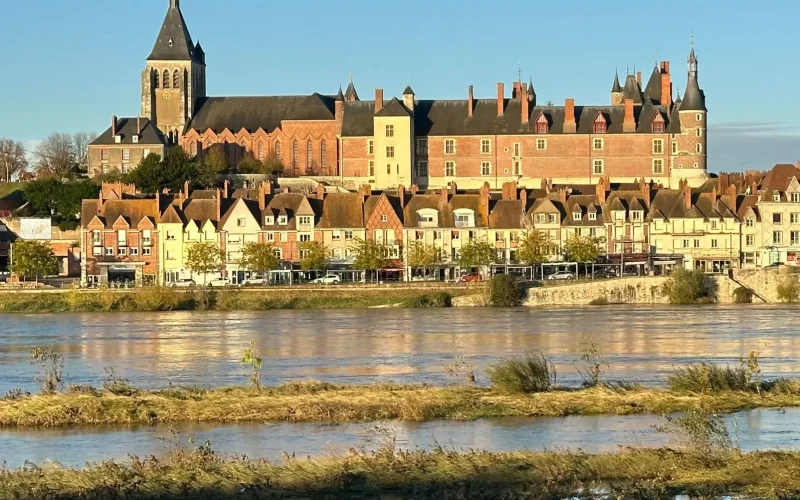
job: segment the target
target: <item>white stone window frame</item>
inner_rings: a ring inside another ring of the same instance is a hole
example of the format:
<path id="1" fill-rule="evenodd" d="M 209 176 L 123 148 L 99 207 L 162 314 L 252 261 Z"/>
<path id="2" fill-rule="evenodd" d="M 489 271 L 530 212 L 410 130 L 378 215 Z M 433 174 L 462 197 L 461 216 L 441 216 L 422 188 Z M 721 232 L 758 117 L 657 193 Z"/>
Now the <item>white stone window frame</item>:
<path id="1" fill-rule="evenodd" d="M 454 138 L 448 138 L 443 141 L 443 148 L 444 154 L 449 155 L 455 155 L 457 152 L 457 140 Z M 452 146 L 452 151 L 448 151 L 448 146 Z"/>
<path id="2" fill-rule="evenodd" d="M 480 151 L 482 155 L 491 154 L 492 152 L 492 140 L 487 138 L 484 138 L 480 140 Z"/>

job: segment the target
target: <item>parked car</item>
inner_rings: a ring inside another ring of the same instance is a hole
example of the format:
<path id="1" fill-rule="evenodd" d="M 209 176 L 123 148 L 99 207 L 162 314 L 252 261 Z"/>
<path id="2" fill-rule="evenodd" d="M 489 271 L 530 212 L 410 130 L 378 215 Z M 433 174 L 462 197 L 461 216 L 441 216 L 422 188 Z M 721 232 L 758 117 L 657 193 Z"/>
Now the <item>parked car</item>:
<path id="1" fill-rule="evenodd" d="M 184 278 L 171 283 L 170 283 L 169 287 L 188 288 L 194 287 L 196 286 L 196 282 L 192 279 L 186 278 Z"/>
<path id="2" fill-rule="evenodd" d="M 240 282 L 240 286 L 265 286 L 265 278 L 260 276 L 253 276 Z"/>
<path id="3" fill-rule="evenodd" d="M 207 286 L 212 287 L 226 287 L 230 285 L 230 280 L 227 278 L 216 278 L 209 281 Z"/>
<path id="4" fill-rule="evenodd" d="M 333 274 L 329 274 L 311 281 L 312 284 L 337 284 L 341 283 L 341 276 Z"/>
<path id="5" fill-rule="evenodd" d="M 561 272 L 557 272 L 547 277 L 548 280 L 570 280 L 574 279 L 574 275 L 570 272 L 563 271 Z"/>
<path id="6" fill-rule="evenodd" d="M 462 275 L 460 279 L 459 280 L 460 283 L 480 282 L 482 279 L 481 275 L 477 273 L 470 273 L 468 274 Z"/>
<path id="7" fill-rule="evenodd" d="M 420 276 L 415 276 L 411 278 L 411 281 L 418 282 L 438 281 L 436 280 L 438 279 L 434 276 L 426 276 L 418 275 Z"/>

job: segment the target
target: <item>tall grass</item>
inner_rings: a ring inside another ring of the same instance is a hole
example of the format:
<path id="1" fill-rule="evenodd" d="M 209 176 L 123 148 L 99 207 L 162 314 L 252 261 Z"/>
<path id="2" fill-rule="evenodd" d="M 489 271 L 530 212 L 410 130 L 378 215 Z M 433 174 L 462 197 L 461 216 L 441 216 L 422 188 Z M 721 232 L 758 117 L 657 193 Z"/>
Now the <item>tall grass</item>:
<path id="1" fill-rule="evenodd" d="M 420 295 L 422 296 L 407 298 L 401 303 L 401 307 L 410 309 L 419 308 L 447 308 L 452 307 L 452 295 L 445 292 L 439 292 L 439 293 Z"/>
<path id="2" fill-rule="evenodd" d="M 747 368 L 743 366 L 733 367 L 721 367 L 712 363 L 702 362 L 677 369 L 667 377 L 666 383 L 670 391 L 678 392 L 715 393 L 729 391 L 741 391 L 756 390 L 755 386 L 748 378 Z"/>
<path id="3" fill-rule="evenodd" d="M 492 306 L 499 307 L 517 307 L 521 305 L 522 301 L 522 290 L 518 281 L 509 275 L 498 275 L 491 280 L 488 291 L 489 295 L 489 302 Z"/>
<path id="4" fill-rule="evenodd" d="M 543 392 L 548 392 L 556 382 L 557 374 L 555 366 L 542 354 L 537 354 L 530 352 L 526 352 L 520 357 L 506 358 L 491 366 L 486 370 L 493 387 L 509 393 L 525 394 Z"/>
<path id="5" fill-rule="evenodd" d="M 714 296 L 711 283 L 703 272 L 699 270 L 689 270 L 682 268 L 677 268 L 671 275 L 669 280 L 664 286 L 664 291 L 671 304 L 685 304 L 708 303 L 713 302 Z"/>

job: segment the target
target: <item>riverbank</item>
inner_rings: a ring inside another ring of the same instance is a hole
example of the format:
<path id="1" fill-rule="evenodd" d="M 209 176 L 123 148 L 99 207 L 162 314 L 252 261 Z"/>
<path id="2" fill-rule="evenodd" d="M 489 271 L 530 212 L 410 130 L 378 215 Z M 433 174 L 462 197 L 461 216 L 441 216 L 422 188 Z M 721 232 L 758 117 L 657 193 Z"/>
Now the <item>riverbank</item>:
<path id="1" fill-rule="evenodd" d="M 217 456 L 208 445 L 192 451 L 177 450 L 164 458 L 132 458 L 126 462 L 105 462 L 87 465 L 84 469 L 68 469 L 54 465 L 32 466 L 0 473 L 0 499 L 80 498 L 86 500 L 114 498 L 165 499 L 345 498 L 423 499 L 434 498 L 467 499 L 501 498 L 515 499 L 584 497 L 589 490 L 614 498 L 673 498 L 677 495 L 689 495 L 694 498 L 733 495 L 755 498 L 792 498 L 800 494 L 800 453 L 782 452 L 741 453 L 727 450 L 709 451 L 661 449 L 655 450 L 627 450 L 616 453 L 590 455 L 579 453 L 543 452 L 490 453 L 478 451 L 462 452 L 439 449 L 432 451 L 401 451 L 388 444 L 373 452 L 354 451 L 347 455 L 285 460 L 281 463 L 243 458 Z"/>
<path id="2" fill-rule="evenodd" d="M 429 285 L 409 286 L 375 286 L 357 287 L 306 287 L 267 289 L 188 290 L 159 287 L 130 290 L 57 290 L 40 292 L 6 291 L 0 292 L 0 313 L 122 312 L 148 312 L 197 310 L 206 311 L 255 311 L 285 309 L 359 309 L 379 307 L 419 308 L 424 307 L 451 307 L 454 299 L 484 293 L 480 286 L 433 286 Z"/>
<path id="3" fill-rule="evenodd" d="M 759 408 L 800 406 L 800 382 L 786 381 L 770 392 L 725 391 L 703 394 L 636 387 L 600 387 L 575 390 L 561 389 L 535 394 L 509 394 L 494 389 L 475 387 L 440 387 L 384 384 L 360 386 L 335 385 L 316 382 L 294 383 L 259 390 L 238 387 L 218 389 L 176 388 L 150 391 L 118 386 L 111 391 L 80 387 L 67 394 L 20 396 L 0 400 L 0 427 L 53 427 L 119 424 L 171 424 L 193 422 L 220 423 L 247 422 L 308 422 L 327 423 L 364 422 L 396 419 L 404 421 L 467 420 L 487 418 L 612 414 L 625 415 L 646 413 L 665 414 L 685 411 L 701 406 L 709 411 L 723 413 Z"/>

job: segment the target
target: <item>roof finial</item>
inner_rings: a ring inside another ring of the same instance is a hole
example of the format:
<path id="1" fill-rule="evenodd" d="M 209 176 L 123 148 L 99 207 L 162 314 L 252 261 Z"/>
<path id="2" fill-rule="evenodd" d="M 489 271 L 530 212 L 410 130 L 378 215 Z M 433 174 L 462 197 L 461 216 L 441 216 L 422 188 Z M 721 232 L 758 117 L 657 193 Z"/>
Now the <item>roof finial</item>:
<path id="1" fill-rule="evenodd" d="M 179 0 L 170 0 L 170 8 L 174 8 L 177 9 L 180 7 L 179 2 L 180 4 Z"/>
<path id="2" fill-rule="evenodd" d="M 352 73 L 352 56 L 349 61 L 349 83 L 351 83 L 353 82 Z"/>
<path id="3" fill-rule="evenodd" d="M 518 82 L 522 83 L 521 82 L 521 61 L 518 61 Z"/>
<path id="4" fill-rule="evenodd" d="M 654 59 L 655 67 L 658 68 L 658 52 L 657 45 L 654 50 Z"/>

